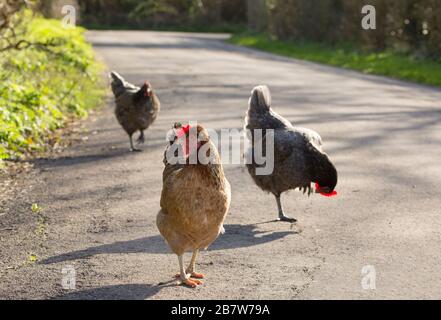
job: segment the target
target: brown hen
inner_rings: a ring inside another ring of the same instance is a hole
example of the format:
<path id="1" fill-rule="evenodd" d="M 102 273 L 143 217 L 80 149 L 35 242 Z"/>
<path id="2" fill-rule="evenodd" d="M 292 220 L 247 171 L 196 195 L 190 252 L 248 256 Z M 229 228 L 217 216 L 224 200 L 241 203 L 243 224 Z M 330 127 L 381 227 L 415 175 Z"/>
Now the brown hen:
<path id="1" fill-rule="evenodd" d="M 231 194 L 230 185 L 225 176 L 217 149 L 210 139 L 207 131 L 201 125 L 193 128 L 175 125 L 174 138 L 166 150 L 164 158 L 163 187 L 161 199 L 161 209 L 157 217 L 157 225 L 160 232 L 174 253 L 178 255 L 180 270 L 179 276 L 184 284 L 193 288 L 202 283 L 199 279 L 204 278 L 203 274 L 195 273 L 195 264 L 198 253 L 201 249 L 205 249 L 216 240 L 219 235 L 224 232 L 223 224 L 230 206 Z M 185 269 L 183 259 L 183 254 L 190 250 L 193 254 L 189 267 Z M 183 157 L 181 163 L 174 164 L 168 156 L 177 156 L 179 148 Z M 200 161 L 201 156 L 209 156 L 212 160 L 207 165 L 205 161 Z M 190 145 L 190 134 L 194 134 L 194 146 Z M 197 159 L 194 164 L 189 160 L 193 157 Z M 194 157 L 197 153 L 199 157 Z"/>
<path id="2" fill-rule="evenodd" d="M 148 129 L 156 119 L 160 110 L 160 101 L 153 91 L 150 83 L 146 82 L 142 87 L 138 87 L 128 82 L 116 72 L 111 72 L 112 83 L 111 83 L 113 94 L 114 92 L 116 107 L 115 114 L 118 121 L 128 135 L 130 140 L 130 151 L 141 151 L 135 148 L 134 149 L 132 137 L 135 132 L 140 131 L 140 135 L 137 141 L 139 145 L 145 143 L 144 131 Z"/>

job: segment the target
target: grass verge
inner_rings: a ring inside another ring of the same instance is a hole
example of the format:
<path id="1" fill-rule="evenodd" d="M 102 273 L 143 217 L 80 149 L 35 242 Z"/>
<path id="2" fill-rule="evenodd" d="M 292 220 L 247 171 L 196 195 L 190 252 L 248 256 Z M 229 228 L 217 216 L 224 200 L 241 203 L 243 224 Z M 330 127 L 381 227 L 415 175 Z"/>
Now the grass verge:
<path id="1" fill-rule="evenodd" d="M 334 66 L 355 70 L 368 74 L 382 75 L 398 79 L 435 86 L 441 86 L 441 61 L 422 59 L 390 51 L 375 53 L 358 50 L 351 46 L 330 46 L 325 44 L 275 40 L 265 35 L 259 34 L 251 34 L 244 33 L 233 35 L 229 41 L 230 43 L 298 59 L 311 61 Z"/>
<path id="2" fill-rule="evenodd" d="M 59 21 L 34 17 L 26 11 L 25 25 L 18 26 L 17 34 L 23 34 L 23 38 L 31 42 L 45 42 L 49 41 L 55 45 L 46 48 L 36 47 L 31 47 L 21 50 L 11 50 L 1 53 L 0 60 L 0 170 L 2 166 L 2 160 L 9 159 L 20 159 L 33 152 L 42 151 L 56 143 L 52 134 L 58 129 L 63 127 L 70 119 L 86 117 L 90 109 L 99 105 L 104 97 L 105 89 L 102 79 L 103 66 L 97 62 L 93 49 L 86 41 L 84 37 L 84 28 L 64 29 Z"/>

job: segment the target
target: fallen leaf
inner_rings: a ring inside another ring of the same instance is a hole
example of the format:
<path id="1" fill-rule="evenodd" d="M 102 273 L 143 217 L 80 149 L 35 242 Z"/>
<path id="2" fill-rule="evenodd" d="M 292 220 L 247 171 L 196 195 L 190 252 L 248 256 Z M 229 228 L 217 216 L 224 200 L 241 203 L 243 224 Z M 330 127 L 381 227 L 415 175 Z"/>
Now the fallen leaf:
<path id="1" fill-rule="evenodd" d="M 41 209 L 37 203 L 33 203 L 35 204 L 32 204 L 32 208 L 31 208 L 33 213 L 37 213 L 41 212 L 42 209 Z"/>

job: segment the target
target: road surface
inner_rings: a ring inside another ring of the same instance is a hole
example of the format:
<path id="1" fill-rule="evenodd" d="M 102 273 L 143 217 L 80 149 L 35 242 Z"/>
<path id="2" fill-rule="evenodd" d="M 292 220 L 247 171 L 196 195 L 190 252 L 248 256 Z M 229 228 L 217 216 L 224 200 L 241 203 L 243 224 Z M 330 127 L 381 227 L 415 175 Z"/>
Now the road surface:
<path id="1" fill-rule="evenodd" d="M 0 298 L 109 299 L 308 299 L 441 298 L 441 198 L 438 193 L 441 182 L 441 90 L 280 57 L 226 44 L 223 35 L 112 31 L 88 33 L 88 37 L 109 68 L 119 72 L 132 82 L 150 81 L 162 102 L 162 110 L 158 120 L 147 132 L 147 140 L 142 153 L 128 153 L 128 138 L 114 119 L 111 97 L 105 108 L 86 122 L 79 135 L 82 141 L 58 156 L 37 161 L 35 169 L 1 218 L 2 260 L 0 279 Z M 323 136 L 325 149 L 339 170 L 338 197 L 330 199 L 316 195 L 310 198 L 293 191 L 285 195 L 283 200 L 288 214 L 299 219 L 298 225 L 269 222 L 276 217 L 276 203 L 272 196 L 259 191 L 242 165 L 226 165 L 226 174 L 232 186 L 232 204 L 223 235 L 199 259 L 198 270 L 208 275 L 205 284 L 195 289 L 176 286 L 172 277 L 178 270 L 178 262 L 159 235 L 155 223 L 160 197 L 165 134 L 174 122 L 196 120 L 212 129 L 233 128 L 241 129 L 251 88 L 259 84 L 268 84 L 272 90 L 274 109 L 296 124 L 316 130 Z M 66 290 L 61 287 L 66 271 L 75 270 L 76 290 Z M 38 203 L 42 213 L 29 212 L 31 203 Z M 35 254 L 36 262 L 31 261 L 30 254 Z"/>

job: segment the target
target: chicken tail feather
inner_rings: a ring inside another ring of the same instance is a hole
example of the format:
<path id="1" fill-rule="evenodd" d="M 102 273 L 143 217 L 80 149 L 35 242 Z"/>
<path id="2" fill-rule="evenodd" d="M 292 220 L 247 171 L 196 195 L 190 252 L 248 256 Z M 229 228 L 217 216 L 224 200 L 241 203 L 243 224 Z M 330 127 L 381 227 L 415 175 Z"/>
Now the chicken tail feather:
<path id="1" fill-rule="evenodd" d="M 114 71 L 113 70 L 110 74 L 110 78 L 112 79 L 111 85 L 113 93 L 115 96 L 117 98 L 122 95 L 125 91 L 126 82 L 124 78 L 116 72 Z"/>
<path id="2" fill-rule="evenodd" d="M 125 81 L 123 77 L 116 72 L 114 71 L 113 70 L 110 74 L 110 76 L 115 84 L 123 86 L 121 85 L 123 85 Z"/>
<path id="3" fill-rule="evenodd" d="M 251 109 L 259 110 L 260 109 L 269 109 L 271 106 L 271 96 L 269 88 L 265 85 L 262 85 L 258 86 L 253 89 L 249 103 Z"/>

